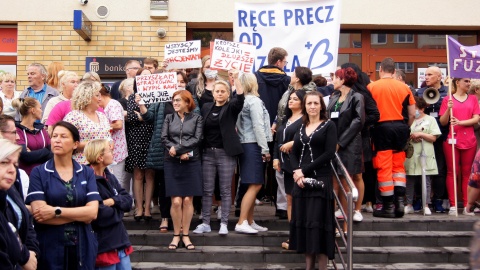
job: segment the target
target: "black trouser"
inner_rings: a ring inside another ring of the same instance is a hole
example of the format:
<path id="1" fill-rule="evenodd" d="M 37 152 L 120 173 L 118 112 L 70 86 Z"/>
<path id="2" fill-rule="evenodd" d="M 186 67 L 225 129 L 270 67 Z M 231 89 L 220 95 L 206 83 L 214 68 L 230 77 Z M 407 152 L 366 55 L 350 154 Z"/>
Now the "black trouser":
<path id="1" fill-rule="evenodd" d="M 447 168 L 444 154 L 443 149 L 443 141 L 440 137 L 433 143 L 434 149 L 438 170 L 438 175 L 431 175 L 432 183 L 433 200 L 443 199 L 448 198 L 446 192 L 446 176 Z"/>
<path id="2" fill-rule="evenodd" d="M 171 218 L 170 214 L 171 202 L 171 198 L 165 196 L 165 185 L 164 170 L 155 170 L 155 182 L 158 183 L 158 196 L 160 207 L 161 218 Z"/>
<path id="3" fill-rule="evenodd" d="M 364 189 L 364 196 L 362 204 L 363 203 L 370 202 L 373 204 L 377 203 L 375 191 L 378 190 L 377 185 L 377 173 L 375 169 L 374 170 L 372 161 L 367 161 L 369 162 L 364 162 L 364 166 L 365 170 L 362 176 L 364 183 L 365 188 Z"/>

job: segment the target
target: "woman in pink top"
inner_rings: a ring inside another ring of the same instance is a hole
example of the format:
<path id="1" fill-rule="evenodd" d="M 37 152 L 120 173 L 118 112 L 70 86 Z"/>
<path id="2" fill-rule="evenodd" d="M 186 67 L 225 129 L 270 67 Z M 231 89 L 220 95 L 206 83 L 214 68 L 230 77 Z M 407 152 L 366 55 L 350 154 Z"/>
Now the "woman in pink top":
<path id="1" fill-rule="evenodd" d="M 476 97 L 472 95 L 468 95 L 468 91 L 470 86 L 470 78 L 456 78 L 452 80 L 452 99 L 446 98 L 443 101 L 440 110 L 440 123 L 445 126 L 450 123 L 453 127 L 454 131 L 454 135 L 455 142 L 452 138 L 451 129 L 449 131 L 448 138 L 443 144 L 447 167 L 447 189 L 451 207 L 448 215 L 456 215 L 457 213 L 454 190 L 453 173 L 452 144 L 454 142 L 456 171 L 461 173 L 461 180 L 462 199 L 465 206 L 467 203 L 467 186 L 473 161 L 475 156 L 477 144 L 473 126 L 479 121 L 480 108 Z M 450 114 L 450 107 L 453 111 L 453 115 Z"/>

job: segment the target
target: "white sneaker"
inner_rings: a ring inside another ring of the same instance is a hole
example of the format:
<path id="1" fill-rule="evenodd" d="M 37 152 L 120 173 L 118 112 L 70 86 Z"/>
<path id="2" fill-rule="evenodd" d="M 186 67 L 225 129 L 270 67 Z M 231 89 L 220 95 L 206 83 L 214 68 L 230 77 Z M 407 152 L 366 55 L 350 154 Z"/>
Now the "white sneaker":
<path id="1" fill-rule="evenodd" d="M 430 209 L 428 208 L 430 207 L 425 206 L 423 210 L 424 210 L 424 214 L 430 216 L 432 214 Z"/>
<path id="2" fill-rule="evenodd" d="M 227 235 L 228 233 L 228 231 L 227 224 L 221 223 L 220 225 L 220 229 L 218 233 L 221 235 Z"/>
<path id="3" fill-rule="evenodd" d="M 361 222 L 363 219 L 363 217 L 360 211 L 361 210 L 354 210 L 353 217 L 353 221 L 356 222 Z"/>
<path id="4" fill-rule="evenodd" d="M 451 206 L 449 210 L 449 211 L 448 215 L 453 215 L 453 216 L 457 215 L 457 208 L 455 206 Z"/>
<path id="5" fill-rule="evenodd" d="M 263 202 L 257 199 L 255 201 L 255 205 L 263 205 Z"/>
<path id="6" fill-rule="evenodd" d="M 368 213 L 373 213 L 373 208 L 371 204 L 367 204 L 365 207 L 365 211 Z"/>
<path id="7" fill-rule="evenodd" d="M 264 227 L 261 226 L 255 223 L 255 221 L 253 221 L 252 224 L 250 224 L 251 227 L 256 230 L 260 232 L 264 232 L 268 231 L 268 228 Z"/>
<path id="8" fill-rule="evenodd" d="M 198 225 L 194 231 L 193 232 L 193 233 L 198 234 L 206 233 L 211 232 L 211 228 L 210 225 L 202 223 L 203 224 Z"/>
<path id="9" fill-rule="evenodd" d="M 473 212 L 467 212 L 467 208 L 464 208 L 463 213 L 463 215 L 470 216 L 475 216 L 475 213 Z"/>
<path id="10" fill-rule="evenodd" d="M 235 231 L 239 233 L 252 234 L 257 234 L 258 232 L 259 231 L 253 228 L 249 225 L 247 220 L 245 220 L 239 225 L 240 224 L 236 224 L 235 229 Z"/>
<path id="11" fill-rule="evenodd" d="M 343 219 L 344 218 L 342 213 L 340 209 L 339 208 L 336 212 L 335 210 L 335 217 L 338 219 Z"/>
<path id="12" fill-rule="evenodd" d="M 220 220 L 221 220 L 222 213 L 221 212 L 221 206 L 218 206 L 217 213 L 216 211 L 217 215 L 217 219 Z"/>
<path id="13" fill-rule="evenodd" d="M 413 214 L 414 212 L 413 206 L 409 205 L 405 206 L 404 210 L 404 214 Z"/>

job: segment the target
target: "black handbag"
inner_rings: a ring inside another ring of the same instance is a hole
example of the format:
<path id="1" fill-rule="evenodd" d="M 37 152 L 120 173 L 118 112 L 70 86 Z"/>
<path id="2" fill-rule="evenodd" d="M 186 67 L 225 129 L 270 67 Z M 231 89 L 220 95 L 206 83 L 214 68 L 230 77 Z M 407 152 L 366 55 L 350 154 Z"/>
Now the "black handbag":
<path id="1" fill-rule="evenodd" d="M 303 179 L 303 183 L 305 187 L 305 188 L 310 189 L 316 189 L 320 190 L 324 188 L 324 183 L 323 181 L 312 178 L 305 178 Z"/>

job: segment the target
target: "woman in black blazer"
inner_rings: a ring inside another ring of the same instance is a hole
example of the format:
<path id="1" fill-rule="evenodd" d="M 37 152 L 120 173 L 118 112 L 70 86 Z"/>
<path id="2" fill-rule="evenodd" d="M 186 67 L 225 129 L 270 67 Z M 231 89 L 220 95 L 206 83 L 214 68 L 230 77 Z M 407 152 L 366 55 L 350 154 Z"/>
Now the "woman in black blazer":
<path id="1" fill-rule="evenodd" d="M 205 104 L 202 108 L 201 114 L 204 119 L 204 137 L 203 142 L 204 148 L 203 159 L 203 192 L 202 205 L 203 223 L 197 226 L 193 233 L 203 233 L 211 231 L 210 222 L 210 216 L 212 203 L 212 199 L 215 183 L 215 176 L 218 172 L 220 188 L 221 202 L 221 223 L 219 234 L 224 235 L 229 233 L 227 228 L 229 211 L 231 204 L 231 182 L 236 164 L 236 156 L 244 152 L 235 128 L 238 115 L 242 110 L 244 102 L 243 88 L 236 86 L 237 94 L 235 98 L 228 100 L 231 94 L 229 84 L 224 81 L 216 81 L 213 87 L 213 91 L 214 102 Z M 230 72 L 233 76 L 236 85 L 239 83 L 238 78 L 238 69 Z"/>
<path id="2" fill-rule="evenodd" d="M 347 170 L 359 192 L 359 198 L 355 205 L 353 221 L 360 222 L 363 220 L 360 210 L 364 192 L 364 185 L 362 177 L 362 173 L 364 169 L 363 162 L 363 149 L 361 133 L 365 120 L 365 113 L 364 98 L 362 94 L 354 91 L 353 86 L 357 79 L 357 73 L 349 67 L 344 69 L 340 69 L 335 72 L 334 87 L 336 91 L 332 95 L 327 110 L 332 121 L 336 124 L 338 137 L 337 150 L 339 157 Z M 348 190 L 343 172 L 339 172 L 343 187 Z M 340 199 L 344 208 L 347 206 L 345 197 L 340 193 Z M 346 222 L 344 226 L 346 231 Z M 338 190 L 337 186 L 334 190 Z"/>

